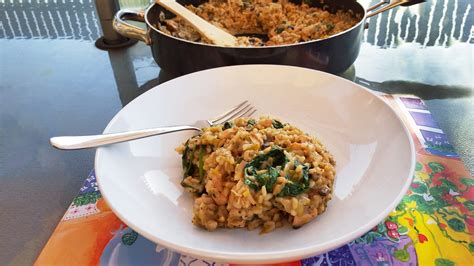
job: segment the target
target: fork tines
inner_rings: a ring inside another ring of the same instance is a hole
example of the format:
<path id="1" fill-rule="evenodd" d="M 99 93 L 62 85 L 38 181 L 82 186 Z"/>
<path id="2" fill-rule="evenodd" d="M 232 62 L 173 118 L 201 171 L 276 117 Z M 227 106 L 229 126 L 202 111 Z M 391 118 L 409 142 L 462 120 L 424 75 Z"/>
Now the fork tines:
<path id="1" fill-rule="evenodd" d="M 246 116 L 247 117 L 249 117 L 254 114 L 257 110 L 257 109 L 252 106 L 246 99 L 245 101 L 239 104 L 223 114 L 211 120 L 208 121 L 212 123 L 213 124 L 221 124 L 233 119 Z"/>

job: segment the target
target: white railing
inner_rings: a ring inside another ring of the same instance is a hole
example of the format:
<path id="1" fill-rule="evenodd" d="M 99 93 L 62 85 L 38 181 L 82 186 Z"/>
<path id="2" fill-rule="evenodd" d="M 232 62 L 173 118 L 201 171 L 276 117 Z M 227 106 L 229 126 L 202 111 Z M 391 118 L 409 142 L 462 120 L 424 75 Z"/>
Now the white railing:
<path id="1" fill-rule="evenodd" d="M 472 6 L 472 0 L 431 0 L 425 3 L 405 8 L 401 7 L 376 16 L 369 20 L 369 28 L 365 31 L 364 40 L 369 43 L 384 48 L 394 47 L 404 43 L 417 43 L 423 46 L 448 46 L 457 42 L 473 42 L 472 32 L 474 20 L 474 12 Z M 94 40 L 101 36 L 100 28 L 96 14 L 94 0 L 0 0 L 0 38 L 15 39 L 63 39 Z M 121 6 L 133 7 L 146 6 L 149 0 L 119 0 Z M 374 0 L 372 4 L 378 2 Z"/>

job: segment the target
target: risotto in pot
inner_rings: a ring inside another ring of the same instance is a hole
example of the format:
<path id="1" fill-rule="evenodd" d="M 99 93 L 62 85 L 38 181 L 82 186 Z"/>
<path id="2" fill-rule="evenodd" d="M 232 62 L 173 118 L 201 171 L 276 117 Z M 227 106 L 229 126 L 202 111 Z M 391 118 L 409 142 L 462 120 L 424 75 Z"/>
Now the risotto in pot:
<path id="1" fill-rule="evenodd" d="M 219 227 L 230 228 L 247 228 L 251 230 L 261 227 L 261 233 L 267 233 L 287 222 L 297 228 L 307 223 L 325 211 L 328 201 L 331 199 L 335 174 L 335 160 L 320 141 L 289 124 L 267 117 L 263 117 L 257 120 L 249 118 L 242 118 L 220 125 L 204 128 L 200 134 L 190 139 L 176 149 L 182 156 L 182 163 L 184 174 L 181 185 L 195 196 L 192 223 L 211 231 Z"/>
<path id="2" fill-rule="evenodd" d="M 305 1 L 298 5 L 287 0 L 211 0 L 198 6 L 189 5 L 185 7 L 209 22 L 233 35 L 246 35 L 247 37 L 238 37 L 238 44 L 242 46 L 269 46 L 295 43 L 326 38 L 346 30 L 357 24 L 360 18 L 351 11 L 338 10 L 335 14 L 321 8 L 312 7 Z M 187 40 L 206 43 L 211 43 L 206 39 L 201 37 L 197 31 L 183 19 L 177 17 L 170 19 L 166 19 L 164 13 L 161 13 L 158 28 L 164 33 Z M 248 37 L 250 35 L 266 35 L 266 39 L 253 37 Z"/>

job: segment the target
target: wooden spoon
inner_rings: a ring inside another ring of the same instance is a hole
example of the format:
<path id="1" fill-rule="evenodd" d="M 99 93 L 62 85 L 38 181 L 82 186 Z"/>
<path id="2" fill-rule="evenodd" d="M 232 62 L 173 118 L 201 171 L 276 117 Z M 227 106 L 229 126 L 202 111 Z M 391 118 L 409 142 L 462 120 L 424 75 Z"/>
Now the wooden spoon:
<path id="1" fill-rule="evenodd" d="M 210 40 L 214 44 L 222 46 L 237 46 L 237 39 L 236 37 L 217 27 L 208 22 L 189 10 L 180 4 L 173 0 L 156 0 L 156 3 L 170 11 L 176 15 L 182 18 L 192 25 L 198 32 Z"/>

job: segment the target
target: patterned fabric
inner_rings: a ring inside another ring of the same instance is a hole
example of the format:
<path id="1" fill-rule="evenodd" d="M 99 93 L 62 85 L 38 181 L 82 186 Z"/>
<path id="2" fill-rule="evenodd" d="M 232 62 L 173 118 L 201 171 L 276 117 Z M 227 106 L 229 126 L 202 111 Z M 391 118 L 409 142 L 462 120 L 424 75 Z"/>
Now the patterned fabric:
<path id="1" fill-rule="evenodd" d="M 411 131 L 418 153 L 414 179 L 408 192 L 393 212 L 373 229 L 354 241 L 322 255 L 278 265 L 378 265 L 434 265 L 438 266 L 453 265 L 473 265 L 474 259 L 474 181 L 421 99 L 413 97 L 382 96 L 397 111 Z M 129 228 L 117 218 L 105 203 L 98 190 L 94 172 L 92 171 L 36 261 L 36 265 L 114 265 L 118 264 L 123 265 L 227 265 L 185 256 L 152 243 Z"/>

